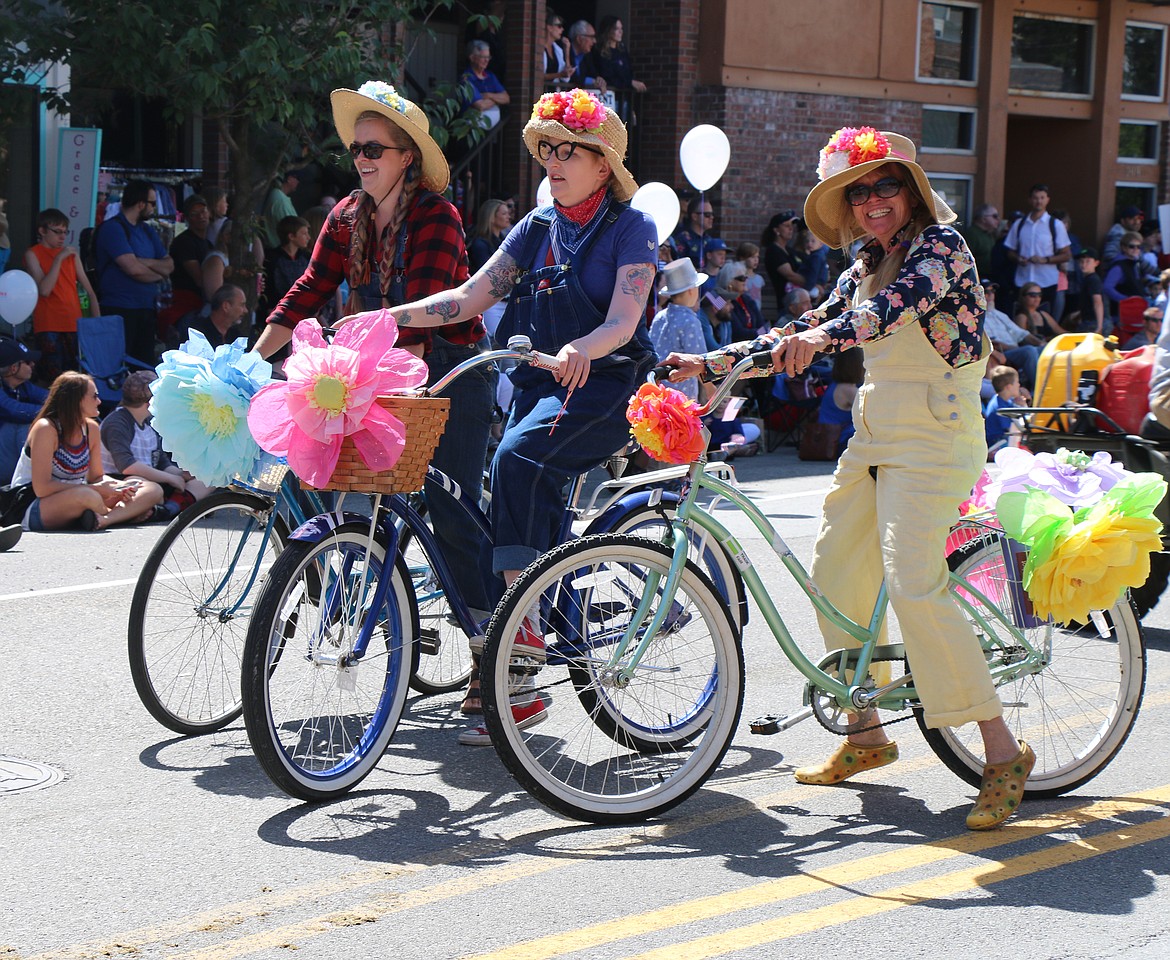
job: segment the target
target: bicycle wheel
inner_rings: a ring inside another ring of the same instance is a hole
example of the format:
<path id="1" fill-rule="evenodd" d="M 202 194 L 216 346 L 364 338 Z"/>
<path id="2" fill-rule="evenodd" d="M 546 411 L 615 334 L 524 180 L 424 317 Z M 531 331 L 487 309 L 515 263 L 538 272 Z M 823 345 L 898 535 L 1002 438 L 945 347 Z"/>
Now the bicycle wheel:
<path id="1" fill-rule="evenodd" d="M 746 594 L 741 575 L 725 550 L 701 529 L 688 528 L 690 544 L 688 555 L 710 579 L 712 584 L 727 602 L 735 624 L 741 631 L 747 620 Z M 621 515 L 605 530 L 587 530 L 586 535 L 594 533 L 626 533 L 663 542 L 676 512 L 674 503 L 663 503 L 658 506 L 643 505 L 636 507 Z"/>
<path id="2" fill-rule="evenodd" d="M 413 588 L 418 610 L 419 627 L 410 682 L 412 688 L 423 694 L 446 693 L 464 688 L 469 681 L 472 667 L 468 639 L 452 613 L 442 586 L 418 540 L 407 530 L 403 533 L 401 549 Z"/>
<path id="3" fill-rule="evenodd" d="M 240 666 L 248 619 L 262 580 L 285 545 L 288 532 L 283 517 L 275 516 L 269 533 L 266 527 L 274 504 L 262 497 L 230 490 L 218 492 L 189 507 L 170 523 L 147 557 L 135 587 L 128 623 L 128 657 L 134 685 L 143 704 L 162 725 L 183 735 L 216 731 L 240 716 Z"/>
<path id="4" fill-rule="evenodd" d="M 517 578 L 492 618 L 480 668 L 486 724 L 497 752 L 518 783 L 555 812 L 588 822 L 615 823 L 643 820 L 676 806 L 696 791 L 717 767 L 733 738 L 743 699 L 743 658 L 738 634 L 722 598 L 697 566 L 688 561 L 664 625 L 629 678 L 604 668 L 648 588 L 661 584 L 671 566 L 671 550 L 637 536 L 608 534 L 574 540 L 548 553 Z M 540 666 L 513 648 L 527 616 L 537 610 L 547 658 Z M 652 596 L 647 620 L 663 600 L 660 588 Z M 537 697 L 545 709 L 532 710 Z"/>
<path id="5" fill-rule="evenodd" d="M 1124 597 L 1110 609 L 1101 613 L 1100 622 L 1085 625 L 1045 623 L 1026 631 L 1030 642 L 1039 649 L 1049 648 L 1048 663 L 1040 673 L 1005 684 L 998 689 L 1005 708 L 1005 719 L 1018 738 L 1028 741 L 1038 758 L 1027 785 L 1027 794 L 1035 798 L 1052 798 L 1073 790 L 1101 772 L 1123 745 L 1138 715 L 1145 683 L 1144 637 L 1129 599 Z M 951 568 L 1011 617 L 1012 607 L 1003 554 L 998 543 L 972 542 L 950 556 Z M 929 745 L 948 768 L 972 785 L 980 785 L 984 763 L 981 738 L 974 723 L 961 728 L 927 729 L 921 711 L 915 715 Z"/>
<path id="6" fill-rule="evenodd" d="M 247 635 L 242 672 L 243 713 L 249 740 L 267 775 L 288 794 L 309 801 L 330 799 L 348 792 L 375 768 L 401 717 L 407 695 L 412 639 L 410 579 L 400 563 L 387 567 L 384 543 L 370 543 L 366 524 L 353 522 L 340 525 L 317 543 L 292 542 L 277 561 L 259 597 Z M 371 615 L 374 590 L 384 575 L 392 578 L 369 645 L 361 659 L 350 659 L 364 621 Z"/>

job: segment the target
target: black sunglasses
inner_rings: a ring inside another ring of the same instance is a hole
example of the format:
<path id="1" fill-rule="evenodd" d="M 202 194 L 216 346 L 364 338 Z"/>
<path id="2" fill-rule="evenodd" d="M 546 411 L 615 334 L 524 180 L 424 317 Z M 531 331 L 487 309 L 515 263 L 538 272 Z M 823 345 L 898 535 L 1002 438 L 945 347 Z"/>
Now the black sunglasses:
<path id="1" fill-rule="evenodd" d="M 563 142 L 554 146 L 546 141 L 540 140 L 537 144 L 537 151 L 539 159 L 543 162 L 547 162 L 554 154 L 559 161 L 564 162 L 568 161 L 575 151 L 579 148 L 600 156 L 604 155 L 600 150 L 575 142 Z"/>
<path id="2" fill-rule="evenodd" d="M 871 193 L 882 199 L 889 199 L 898 194 L 905 184 L 901 181 L 893 177 L 881 179 L 871 186 L 856 184 L 846 189 L 845 197 L 851 206 L 860 206 L 870 199 Z"/>
<path id="3" fill-rule="evenodd" d="M 357 158 L 359 154 L 370 160 L 375 160 L 380 159 L 385 150 L 396 150 L 405 152 L 411 148 L 402 147 L 391 145 L 385 145 L 375 142 L 360 143 L 354 142 L 349 145 L 348 150 L 352 157 Z"/>
<path id="4" fill-rule="evenodd" d="M 739 282 L 744 282 L 748 279 L 746 275 L 740 275 L 742 276 L 737 276 L 732 279 Z"/>
<path id="5" fill-rule="evenodd" d="M 1138 243 L 1132 243 L 1128 244 L 1123 244 L 1124 249 L 1141 249 L 1142 244 Z"/>

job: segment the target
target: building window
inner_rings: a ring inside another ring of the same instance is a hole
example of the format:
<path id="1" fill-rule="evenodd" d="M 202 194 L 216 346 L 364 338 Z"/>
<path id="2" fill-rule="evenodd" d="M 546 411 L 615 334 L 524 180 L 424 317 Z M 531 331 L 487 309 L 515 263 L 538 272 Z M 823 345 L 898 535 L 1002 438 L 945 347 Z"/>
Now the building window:
<path id="1" fill-rule="evenodd" d="M 1157 163 L 1159 156 L 1160 123 L 1151 121 L 1121 121 L 1119 128 L 1119 138 L 1118 159 L 1126 162 Z"/>
<path id="2" fill-rule="evenodd" d="M 1147 216 L 1156 215 L 1157 209 L 1156 188 L 1155 184 L 1148 184 L 1132 182 L 1118 182 L 1115 186 L 1115 212 L 1127 206 L 1136 206 L 1145 211 Z"/>
<path id="3" fill-rule="evenodd" d="M 1051 17 L 1017 16 L 1013 19 L 1012 49 L 1009 85 L 1014 91 L 1086 96 L 1091 93 L 1094 38 L 1095 27 L 1092 22 Z"/>
<path id="4" fill-rule="evenodd" d="M 975 111 L 970 109 L 929 106 L 924 106 L 922 120 L 922 149 L 927 152 L 974 153 L 974 145 Z"/>
<path id="5" fill-rule="evenodd" d="M 1163 99 L 1166 29 L 1164 25 L 1138 23 L 1127 23 L 1125 33 L 1125 51 L 1123 73 L 1123 95 L 1127 98 L 1159 101 Z"/>
<path id="6" fill-rule="evenodd" d="M 968 83 L 974 83 L 976 79 L 978 20 L 979 8 L 973 4 L 929 2 L 923 1 L 920 6 L 919 52 L 918 76 L 920 80 Z"/>
<path id="7" fill-rule="evenodd" d="M 929 181 L 934 191 L 941 196 L 957 215 L 960 223 L 970 223 L 972 177 L 952 174 L 943 174 L 939 175 L 929 174 Z"/>

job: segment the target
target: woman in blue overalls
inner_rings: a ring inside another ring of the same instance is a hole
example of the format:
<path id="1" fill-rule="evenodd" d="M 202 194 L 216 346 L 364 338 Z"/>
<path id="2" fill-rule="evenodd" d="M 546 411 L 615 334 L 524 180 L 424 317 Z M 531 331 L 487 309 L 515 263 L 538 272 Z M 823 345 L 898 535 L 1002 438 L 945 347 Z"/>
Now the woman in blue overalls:
<path id="1" fill-rule="evenodd" d="M 362 185 L 329 213 L 315 247 L 309 267 L 274 310 L 255 348 L 266 358 L 289 342 L 295 323 L 315 315 L 345 281 L 352 292 L 346 313 L 374 310 L 437 293 L 464 282 L 469 275 L 462 223 L 456 208 L 442 196 L 450 178 L 446 159 L 429 134 L 429 123 L 422 110 L 385 83 L 370 81 L 357 90 L 334 90 L 332 96 L 334 122 L 342 142 L 348 146 Z M 494 403 L 494 377 L 481 366 L 460 377 L 442 393 L 453 401 L 447 428 L 434 457 L 435 466 L 456 481 L 475 500 L 479 496 Z M 479 541 L 460 507 L 438 493 L 428 498 L 432 521 L 445 546 L 445 555 L 464 598 L 474 613 L 485 618 L 492 608 L 479 571 Z M 428 330 L 403 331 L 397 343 L 427 361 L 431 383 L 477 352 L 486 332 L 479 316 L 467 314 L 462 322 L 443 329 L 441 337 Z"/>
<path id="2" fill-rule="evenodd" d="M 625 205 L 638 186 L 623 165 L 627 133 L 619 118 L 591 95 L 578 90 L 542 95 L 524 129 L 524 143 L 545 168 L 555 203 L 531 212 L 510 233 L 485 266 L 461 287 L 393 311 L 401 328 L 456 323 L 507 297 L 508 305 L 497 334 L 501 343 L 514 334 L 528 335 L 535 349 L 557 356 L 555 372 L 521 365 L 511 373 L 516 392 L 512 413 L 491 468 L 493 541 L 490 592 L 493 599 L 540 555 L 554 545 L 563 513 L 563 491 L 570 478 L 603 462 L 629 440 L 624 408 L 653 362 L 654 352 L 642 319 L 655 272 L 657 237 L 651 218 Z M 537 694 L 512 701 L 517 723 L 527 727 L 544 719 L 544 702 Z M 517 642 L 543 660 L 543 638 L 528 623 Z M 485 729 L 466 730 L 459 742 L 470 744 L 489 743 Z M 477 686 L 474 680 L 463 712 L 479 712 Z"/>

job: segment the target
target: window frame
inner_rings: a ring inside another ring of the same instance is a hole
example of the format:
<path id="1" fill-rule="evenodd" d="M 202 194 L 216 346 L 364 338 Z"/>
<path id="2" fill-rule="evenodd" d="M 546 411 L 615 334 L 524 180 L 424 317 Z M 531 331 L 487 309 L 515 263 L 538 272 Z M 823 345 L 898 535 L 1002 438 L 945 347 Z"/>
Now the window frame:
<path id="1" fill-rule="evenodd" d="M 973 156 L 977 153 L 978 138 L 977 129 L 978 109 L 974 107 L 934 104 L 922 104 L 923 115 L 927 110 L 942 112 L 960 113 L 968 115 L 971 120 L 971 146 L 967 148 L 927 147 L 924 141 L 920 152 L 927 154 L 958 156 Z M 922 122 L 925 129 L 925 115 Z M 925 132 L 922 139 L 925 140 Z"/>
<path id="2" fill-rule="evenodd" d="M 1128 20 L 1124 23 L 1127 30 L 1130 26 L 1158 30 L 1162 35 L 1162 51 L 1160 63 L 1159 92 L 1155 96 L 1121 92 L 1121 100 L 1140 102 L 1159 103 L 1164 101 L 1166 96 L 1167 64 L 1167 54 L 1168 38 L 1170 31 L 1167 24 L 1132 20 Z"/>
<path id="3" fill-rule="evenodd" d="M 969 224 L 973 211 L 974 183 L 975 178 L 973 174 L 955 172 L 926 170 L 928 180 L 934 189 L 936 180 L 962 181 L 965 185 L 964 189 L 965 199 L 962 209 L 955 209 L 959 223 Z"/>
<path id="4" fill-rule="evenodd" d="M 1155 182 L 1127 180 L 1115 180 L 1114 185 L 1114 210 L 1118 209 L 1117 193 L 1119 188 L 1129 188 L 1149 192 L 1151 199 L 1151 204 L 1142 208 L 1152 210 L 1157 215 L 1158 205 L 1158 196 L 1159 184 Z"/>
<path id="5" fill-rule="evenodd" d="M 982 3 L 971 0 L 919 0 L 917 25 L 921 25 L 923 14 L 923 6 L 927 4 L 972 9 L 974 13 L 972 29 L 972 49 L 971 53 L 973 77 L 969 80 L 932 77 L 922 75 L 922 38 L 921 29 L 916 33 L 915 70 L 915 82 L 930 84 L 944 84 L 953 86 L 976 87 L 979 81 L 980 33 L 982 14 Z"/>
<path id="6" fill-rule="evenodd" d="M 1016 9 L 1012 11 L 1013 26 L 1015 19 L 1022 19 L 1049 22 L 1066 22 L 1088 27 L 1090 31 L 1088 47 L 1090 54 L 1089 68 L 1086 83 L 1087 93 L 1074 93 L 1018 87 L 1011 85 L 1010 51 L 1009 60 L 1008 94 L 1014 95 L 1048 97 L 1052 98 L 1082 100 L 1093 100 L 1096 70 L 1098 65 L 1096 52 L 1097 40 L 1097 21 L 1093 19 L 1061 15 L 1043 14 Z"/>
<path id="7" fill-rule="evenodd" d="M 1161 127 L 1162 121 L 1127 118 L 1123 118 L 1119 121 L 1118 162 L 1129 164 L 1138 164 L 1152 166 L 1158 165 L 1161 160 Z M 1120 127 L 1126 124 L 1136 126 L 1152 127 L 1157 131 L 1154 140 L 1154 158 L 1128 156 L 1121 152 L 1120 137 Z"/>

